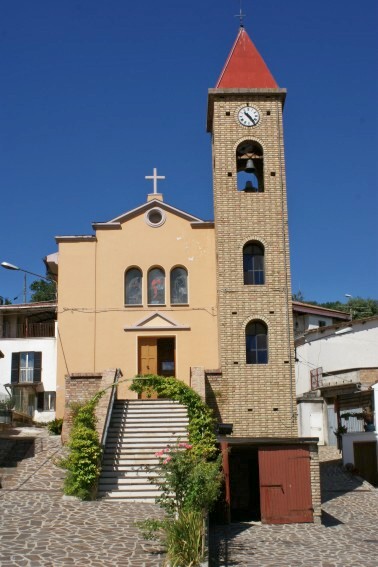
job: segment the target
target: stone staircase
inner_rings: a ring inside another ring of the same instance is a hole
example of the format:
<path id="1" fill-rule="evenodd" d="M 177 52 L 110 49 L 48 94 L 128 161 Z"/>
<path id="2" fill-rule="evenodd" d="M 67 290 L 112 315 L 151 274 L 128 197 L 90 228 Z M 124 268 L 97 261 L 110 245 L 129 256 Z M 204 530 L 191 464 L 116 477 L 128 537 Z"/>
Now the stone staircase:
<path id="1" fill-rule="evenodd" d="M 187 432 L 188 420 L 186 408 L 173 400 L 156 399 L 158 400 L 131 400 L 115 402 L 109 427 L 102 465 L 102 472 L 99 481 L 98 497 L 139 502 L 154 502 L 155 498 L 160 494 L 156 486 L 147 480 L 158 473 L 151 470 L 159 461 L 155 454 L 169 445 L 174 445 L 178 441 L 187 442 Z"/>

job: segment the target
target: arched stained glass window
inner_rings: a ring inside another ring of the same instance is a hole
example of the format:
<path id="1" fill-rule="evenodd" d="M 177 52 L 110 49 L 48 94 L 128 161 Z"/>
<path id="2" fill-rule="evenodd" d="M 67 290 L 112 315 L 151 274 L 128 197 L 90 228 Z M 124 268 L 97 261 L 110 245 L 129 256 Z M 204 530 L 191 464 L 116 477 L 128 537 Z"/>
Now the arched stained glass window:
<path id="1" fill-rule="evenodd" d="M 165 273 L 163 269 L 159 268 L 154 268 L 149 271 L 148 276 L 148 304 L 158 304 L 162 305 L 165 304 Z"/>
<path id="2" fill-rule="evenodd" d="M 266 325 L 261 321 L 251 321 L 246 327 L 246 364 L 268 364 L 268 330 Z"/>
<path id="3" fill-rule="evenodd" d="M 125 305 L 142 305 L 142 271 L 138 268 L 131 268 L 126 271 L 125 278 Z"/>
<path id="4" fill-rule="evenodd" d="M 264 247 L 260 244 L 256 242 L 248 242 L 243 249 L 243 261 L 244 281 L 244 285 L 262 285 L 265 283 L 264 264 Z"/>
<path id="5" fill-rule="evenodd" d="M 171 304 L 188 304 L 188 289 L 187 282 L 188 278 L 187 269 L 180 267 L 178 267 L 171 270 L 170 279 L 170 286 Z"/>

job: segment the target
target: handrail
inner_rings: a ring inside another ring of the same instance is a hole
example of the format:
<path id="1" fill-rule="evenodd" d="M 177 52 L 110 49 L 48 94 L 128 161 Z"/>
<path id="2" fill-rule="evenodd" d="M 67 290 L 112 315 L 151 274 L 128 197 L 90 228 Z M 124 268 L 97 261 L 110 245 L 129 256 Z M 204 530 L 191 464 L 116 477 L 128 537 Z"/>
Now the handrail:
<path id="1" fill-rule="evenodd" d="M 111 389 L 111 393 L 108 405 L 104 426 L 102 434 L 101 445 L 103 448 L 105 447 L 108 431 L 111 417 L 115 398 L 116 392 L 116 386 L 118 383 L 119 379 L 122 374 L 121 370 L 117 367 L 115 374 L 114 380 Z"/>

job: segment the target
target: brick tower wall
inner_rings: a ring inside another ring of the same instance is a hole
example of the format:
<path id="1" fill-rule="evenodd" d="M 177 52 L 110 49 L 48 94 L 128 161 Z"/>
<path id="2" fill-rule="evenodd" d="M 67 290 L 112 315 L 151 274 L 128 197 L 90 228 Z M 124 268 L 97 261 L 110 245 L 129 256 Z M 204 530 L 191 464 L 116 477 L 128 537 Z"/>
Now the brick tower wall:
<path id="1" fill-rule="evenodd" d="M 282 110 L 283 90 L 275 89 L 263 94 L 251 91 L 247 94 L 226 89 L 212 89 L 210 93 L 210 112 L 213 136 L 213 155 L 214 203 L 217 255 L 217 274 L 219 313 L 219 347 L 222 379 L 209 378 L 209 383 L 216 381 L 212 387 L 217 390 L 218 401 L 217 405 L 223 422 L 234 423 L 234 434 L 253 436 L 297 436 L 295 391 L 293 330 L 289 257 L 288 226 L 283 139 Z M 255 140 L 262 146 L 264 153 L 264 193 L 251 193 L 237 190 L 236 148 L 243 140 Z M 268 328 L 269 364 L 246 364 L 245 329 L 248 322 L 255 319 L 264 321 Z M 243 285 L 243 245 L 252 239 L 261 242 L 265 249 L 265 285 Z M 245 105 L 254 105 L 260 112 L 260 120 L 257 126 L 248 129 L 237 122 L 237 112 Z"/>

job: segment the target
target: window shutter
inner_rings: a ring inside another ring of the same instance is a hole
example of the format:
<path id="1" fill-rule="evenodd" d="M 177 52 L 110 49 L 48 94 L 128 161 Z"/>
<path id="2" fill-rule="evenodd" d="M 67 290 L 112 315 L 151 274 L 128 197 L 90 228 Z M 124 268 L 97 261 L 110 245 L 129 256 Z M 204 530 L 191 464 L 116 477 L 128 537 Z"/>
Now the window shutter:
<path id="1" fill-rule="evenodd" d="M 20 357 L 20 353 L 12 353 L 11 374 L 11 384 L 15 384 L 19 382 L 19 369 Z"/>
<path id="2" fill-rule="evenodd" d="M 44 411 L 44 392 L 41 392 L 37 393 L 37 410 L 40 411 Z"/>
<path id="3" fill-rule="evenodd" d="M 33 382 L 41 382 L 41 378 L 42 358 L 42 352 L 34 352 L 34 367 L 33 378 Z"/>

